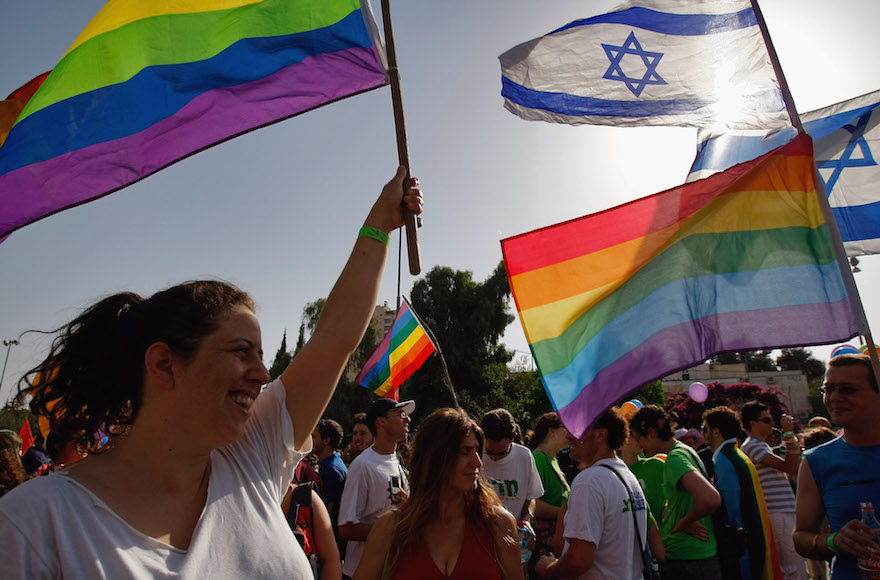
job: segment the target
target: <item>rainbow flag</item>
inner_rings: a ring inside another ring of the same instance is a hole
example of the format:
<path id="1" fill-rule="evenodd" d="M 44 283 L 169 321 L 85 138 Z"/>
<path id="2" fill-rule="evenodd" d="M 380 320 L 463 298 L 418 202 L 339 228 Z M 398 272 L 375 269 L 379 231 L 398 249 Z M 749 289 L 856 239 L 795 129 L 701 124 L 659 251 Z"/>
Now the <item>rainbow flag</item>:
<path id="1" fill-rule="evenodd" d="M 385 69 L 370 8 L 357 0 L 110 0 L 73 44 L 18 117 L 0 152 L 0 236 L 48 215 L 116 191 L 200 150 L 241 134 L 386 83 Z"/>
<path id="2" fill-rule="evenodd" d="M 398 400 L 398 387 L 417 370 L 436 349 L 405 298 L 399 309 L 391 330 L 387 333 L 377 349 L 367 362 L 359 375 L 355 379 L 357 383 L 381 396 Z"/>
<path id="3" fill-rule="evenodd" d="M 0 101 L 0 148 L 3 145 L 9 132 L 23 109 L 48 76 L 50 71 L 39 75 L 21 87 L 13 91 L 4 101 Z"/>
<path id="4" fill-rule="evenodd" d="M 744 580 L 782 580 L 783 576 L 764 495 L 756 469 L 751 461 L 740 449 L 736 443 L 728 443 L 719 448 L 715 455 L 715 475 L 717 482 L 716 486 L 722 494 L 729 517 L 738 520 L 736 523 L 742 527 L 746 533 L 748 555 L 748 568 L 743 570 L 741 575 Z"/>
<path id="5" fill-rule="evenodd" d="M 551 402 L 570 431 L 578 437 L 608 408 L 647 383 L 702 362 L 717 353 L 841 342 L 858 334 L 858 327 L 816 192 L 811 139 L 805 134 L 770 153 L 704 179 L 594 214 L 501 241 L 509 282 L 525 332 Z"/>

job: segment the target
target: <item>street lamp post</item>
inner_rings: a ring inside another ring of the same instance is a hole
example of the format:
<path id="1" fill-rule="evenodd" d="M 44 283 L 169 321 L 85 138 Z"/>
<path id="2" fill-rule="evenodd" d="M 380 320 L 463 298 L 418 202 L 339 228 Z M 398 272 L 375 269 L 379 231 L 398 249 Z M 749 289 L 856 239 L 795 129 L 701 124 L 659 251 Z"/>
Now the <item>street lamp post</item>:
<path id="1" fill-rule="evenodd" d="M 2 392 L 2 386 L 9 357 L 12 346 L 20 344 L 19 340 L 13 339 L 3 340 L 3 345 L 7 347 L 7 351 L 2 371 L 0 371 L 0 392 Z"/>

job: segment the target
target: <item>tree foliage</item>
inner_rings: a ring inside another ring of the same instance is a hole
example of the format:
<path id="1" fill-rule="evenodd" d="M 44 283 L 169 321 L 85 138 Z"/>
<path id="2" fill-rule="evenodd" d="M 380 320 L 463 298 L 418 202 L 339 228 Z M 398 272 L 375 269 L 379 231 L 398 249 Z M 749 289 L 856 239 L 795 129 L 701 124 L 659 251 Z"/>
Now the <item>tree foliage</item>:
<path id="1" fill-rule="evenodd" d="M 811 351 L 804 348 L 794 348 L 790 349 L 782 349 L 780 354 L 775 361 L 781 370 L 801 370 L 806 376 L 809 384 L 811 384 L 818 380 L 823 379 L 826 371 L 826 365 L 823 361 L 816 359 Z"/>
<path id="2" fill-rule="evenodd" d="M 291 362 L 293 356 L 287 349 L 286 334 L 286 330 L 285 328 L 281 343 L 276 353 L 272 364 L 269 370 L 270 378 L 273 380 L 277 378 Z"/>
<path id="3" fill-rule="evenodd" d="M 777 371 L 777 366 L 770 357 L 772 351 L 766 350 L 759 351 L 749 351 L 722 353 L 712 357 L 711 361 L 717 364 L 745 364 L 748 371 L 752 371 L 756 372 L 763 371 Z"/>
<path id="4" fill-rule="evenodd" d="M 494 272 L 482 283 L 475 281 L 471 272 L 440 266 L 434 268 L 414 284 L 411 294 L 411 302 L 414 310 L 434 334 L 445 357 L 458 398 L 478 405 L 488 397 L 494 385 L 491 379 L 483 374 L 486 369 L 499 364 L 506 365 L 514 355 L 498 342 L 508 325 L 514 318 L 509 312 L 507 300 L 510 292 L 503 264 L 499 263 Z M 407 393 L 406 398 L 414 398 L 424 412 L 453 404 L 443 380 L 443 374 L 438 355 L 434 356 L 401 388 Z"/>
<path id="5" fill-rule="evenodd" d="M 652 405 L 664 406 L 667 404 L 669 397 L 663 388 L 662 381 L 658 380 L 647 384 L 631 395 L 618 403 L 618 407 L 625 402 L 633 399 L 637 399 L 645 405 Z"/>
<path id="6" fill-rule="evenodd" d="M 507 409 L 524 430 L 531 428 L 540 415 L 553 410 L 537 372 L 522 368 L 511 368 L 505 363 L 497 363 L 484 368 L 483 378 L 489 386 L 488 392 L 483 395 L 475 395 L 471 390 L 457 390 L 460 405 L 478 419 L 487 412 L 499 408 Z"/>

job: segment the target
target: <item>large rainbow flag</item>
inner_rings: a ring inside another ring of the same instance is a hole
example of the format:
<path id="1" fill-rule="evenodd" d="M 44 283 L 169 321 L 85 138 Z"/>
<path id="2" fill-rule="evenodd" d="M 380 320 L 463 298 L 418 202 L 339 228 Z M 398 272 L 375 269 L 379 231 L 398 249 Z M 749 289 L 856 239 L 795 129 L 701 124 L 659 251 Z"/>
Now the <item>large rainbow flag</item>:
<path id="1" fill-rule="evenodd" d="M 816 190 L 811 139 L 805 134 L 772 152 L 716 175 L 607 210 L 501 241 L 504 261 L 524 330 L 550 400 L 569 430 L 578 437 L 608 408 L 648 382 L 702 362 L 717 353 L 841 342 L 858 334 L 857 322 L 835 255 Z"/>
<path id="2" fill-rule="evenodd" d="M 0 236 L 58 211 L 113 192 L 198 151 L 251 130 L 387 83 L 375 25 L 368 6 L 355 0 L 110 0 L 73 44 L 18 117 L 0 151 Z"/>
<path id="3" fill-rule="evenodd" d="M 398 387 L 417 370 L 436 349 L 418 319 L 414 314 L 408 302 L 405 298 L 399 309 L 393 325 L 356 379 L 357 383 L 373 391 L 378 395 L 398 400 Z"/>

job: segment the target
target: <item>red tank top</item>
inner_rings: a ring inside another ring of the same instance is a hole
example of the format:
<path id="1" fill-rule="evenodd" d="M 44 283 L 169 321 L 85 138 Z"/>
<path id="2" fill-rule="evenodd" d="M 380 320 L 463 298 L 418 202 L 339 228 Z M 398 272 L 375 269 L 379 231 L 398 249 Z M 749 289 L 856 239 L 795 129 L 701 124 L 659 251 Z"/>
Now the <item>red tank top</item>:
<path id="1" fill-rule="evenodd" d="M 473 527 L 466 521 L 461 551 L 451 576 L 444 576 L 432 559 L 423 541 L 403 558 L 392 576 L 392 580 L 406 580 L 416 578 L 424 580 L 459 579 L 463 580 L 477 578 L 481 580 L 501 580 L 501 571 L 497 560 L 494 543 L 490 533 L 482 526 Z"/>

